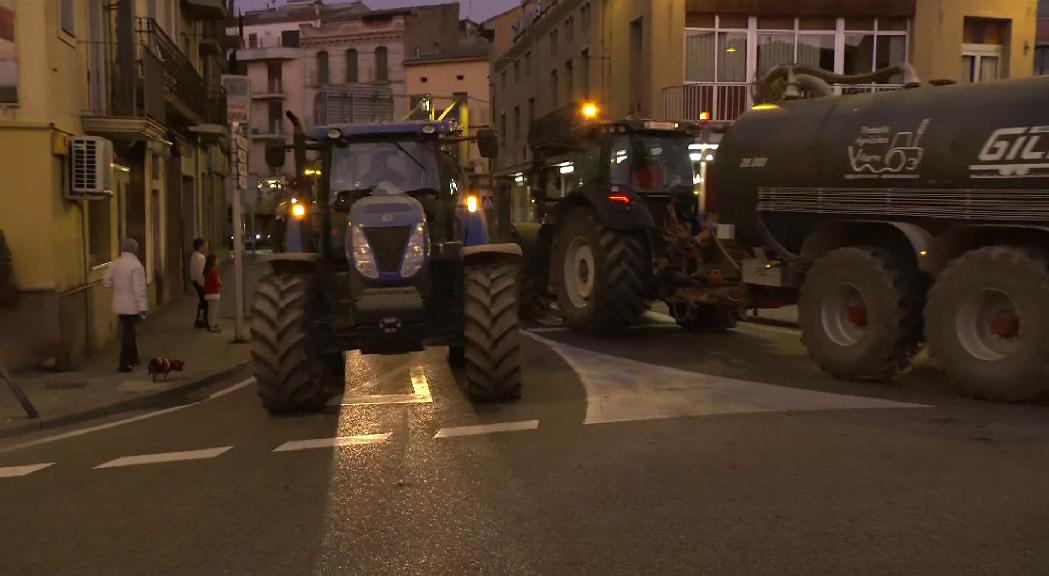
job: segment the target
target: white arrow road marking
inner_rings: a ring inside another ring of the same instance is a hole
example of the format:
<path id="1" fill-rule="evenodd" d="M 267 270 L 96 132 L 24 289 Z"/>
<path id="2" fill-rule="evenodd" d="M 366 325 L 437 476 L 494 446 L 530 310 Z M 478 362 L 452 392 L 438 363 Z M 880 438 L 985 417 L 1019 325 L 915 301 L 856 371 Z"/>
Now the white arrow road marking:
<path id="1" fill-rule="evenodd" d="M 215 458 L 233 448 L 232 446 L 226 446 L 200 450 L 175 452 L 122 457 L 106 462 L 95 467 L 97 469 L 121 467 L 150 464 L 183 461 Z"/>
<path id="2" fill-rule="evenodd" d="M 603 354 L 563 344 L 526 332 L 532 338 L 547 345 L 560 355 L 576 373 L 584 387 L 587 398 L 586 424 L 721 414 L 768 412 L 890 408 L 927 408 L 931 406 L 807 390 L 716 376 L 661 366 Z"/>
<path id="3" fill-rule="evenodd" d="M 493 433 L 517 431 L 533 430 L 538 428 L 539 420 L 531 420 L 527 421 L 508 422 L 489 424 L 441 428 L 434 436 L 435 439 L 488 434 Z"/>
<path id="4" fill-rule="evenodd" d="M 29 465 L 5 467 L 0 467 L 0 478 L 7 478 L 22 477 L 54 465 L 53 461 L 52 463 L 46 463 Z"/>
<path id="5" fill-rule="evenodd" d="M 287 442 L 274 449 L 273 452 L 297 451 L 300 450 L 374 444 L 385 442 L 393 433 L 382 433 L 377 434 L 350 436 L 294 441 Z"/>

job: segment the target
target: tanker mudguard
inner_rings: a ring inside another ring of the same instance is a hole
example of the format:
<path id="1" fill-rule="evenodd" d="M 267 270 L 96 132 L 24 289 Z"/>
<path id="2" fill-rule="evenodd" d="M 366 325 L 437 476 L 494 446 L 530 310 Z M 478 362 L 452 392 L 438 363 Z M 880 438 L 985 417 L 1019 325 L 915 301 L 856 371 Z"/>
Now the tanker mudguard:
<path id="1" fill-rule="evenodd" d="M 522 254 L 521 248 L 518 244 L 510 243 L 504 243 L 502 244 L 489 244 L 469 246 L 463 248 L 462 252 L 464 261 L 469 262 L 489 257 L 504 257 L 516 260 L 521 258 Z"/>
<path id="2" fill-rule="evenodd" d="M 604 225 L 614 230 L 647 230 L 655 227 L 655 222 L 652 214 L 646 202 L 639 196 L 624 189 L 617 190 L 614 194 L 627 196 L 631 201 L 627 203 L 610 202 L 608 198 L 611 191 L 607 188 L 599 186 L 585 186 L 570 193 L 557 209 L 557 218 L 565 217 L 569 211 L 581 205 L 592 208 L 599 221 Z"/>

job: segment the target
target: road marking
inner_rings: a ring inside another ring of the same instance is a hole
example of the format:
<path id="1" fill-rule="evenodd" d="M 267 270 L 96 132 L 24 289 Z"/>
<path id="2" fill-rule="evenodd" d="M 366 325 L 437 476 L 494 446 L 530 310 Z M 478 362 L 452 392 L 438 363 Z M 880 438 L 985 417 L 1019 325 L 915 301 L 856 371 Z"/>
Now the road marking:
<path id="1" fill-rule="evenodd" d="M 214 458 L 230 450 L 232 446 L 221 447 L 198 450 L 121 457 L 96 466 L 95 469 L 111 468 L 181 461 L 198 460 Z"/>
<path id="2" fill-rule="evenodd" d="M 531 420 L 526 421 L 508 422 L 489 424 L 441 428 L 434 436 L 435 439 L 487 434 L 494 433 L 530 430 L 538 429 L 539 420 Z"/>
<path id="3" fill-rule="evenodd" d="M 397 394 L 355 394 L 351 395 L 345 394 L 333 398 L 328 402 L 328 406 L 354 406 L 396 404 L 432 403 L 432 397 L 424 371 L 420 364 L 408 370 L 413 389 L 413 393 Z M 403 372 L 405 367 L 402 366 L 386 373 L 371 382 L 376 382 L 398 373 Z M 366 386 L 362 385 L 358 389 Z"/>
<path id="4" fill-rule="evenodd" d="M 20 449 L 39 445 L 75 437 L 124 425 L 140 421 L 170 413 L 196 405 L 199 402 L 193 402 L 156 411 L 112 422 L 62 433 L 47 437 L 10 446 L 0 449 L 0 453 L 10 452 Z"/>
<path id="5" fill-rule="evenodd" d="M 54 465 L 54 461 L 50 463 L 46 463 L 29 465 L 5 467 L 0 467 L 0 478 L 5 478 L 22 477 Z"/>
<path id="6" fill-rule="evenodd" d="M 330 448 L 346 446 L 366 445 L 382 443 L 389 439 L 392 433 L 349 436 L 295 441 L 286 442 L 273 450 L 273 452 L 280 452 L 304 450 L 309 449 Z"/>
<path id="7" fill-rule="evenodd" d="M 0 453 L 6 453 L 21 449 L 72 438 L 137 422 L 178 411 L 187 408 L 218 398 L 256 382 L 254 378 L 250 378 L 227 388 L 214 392 L 203 400 L 175 406 L 115 421 L 61 433 L 1 448 Z"/>
<path id="8" fill-rule="evenodd" d="M 233 385 L 214 392 L 207 396 L 205 401 L 213 400 L 231 393 L 250 385 L 254 384 L 257 380 L 253 377 Z"/>
<path id="9" fill-rule="evenodd" d="M 534 334 L 528 336 L 548 346 L 561 356 L 573 370 L 583 385 L 587 400 L 585 424 L 724 414 L 858 409 L 927 408 L 931 406 L 886 400 L 878 398 L 831 393 L 717 376 L 642 362 L 604 354 L 556 342 Z"/>

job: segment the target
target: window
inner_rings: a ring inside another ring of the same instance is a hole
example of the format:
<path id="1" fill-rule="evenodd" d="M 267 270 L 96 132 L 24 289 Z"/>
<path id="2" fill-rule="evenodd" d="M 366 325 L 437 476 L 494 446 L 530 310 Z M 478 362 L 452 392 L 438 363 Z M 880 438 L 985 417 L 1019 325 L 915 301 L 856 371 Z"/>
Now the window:
<path id="1" fill-rule="evenodd" d="M 757 38 L 757 73 L 759 77 L 764 75 L 770 69 L 778 65 L 794 63 L 795 57 L 795 36 L 794 32 L 786 33 L 773 32 L 775 33 L 758 33 Z"/>
<path id="2" fill-rule="evenodd" d="M 520 81 L 520 61 L 515 61 L 513 64 L 513 79 L 516 84 Z"/>
<path id="3" fill-rule="evenodd" d="M 570 16 L 565 20 L 563 25 L 566 42 L 570 43 L 573 42 L 574 36 L 574 17 Z"/>
<path id="4" fill-rule="evenodd" d="M 70 35 L 75 35 L 75 8 L 76 0 L 59 0 L 59 17 L 60 27 L 62 31 Z"/>
<path id="5" fill-rule="evenodd" d="M 422 77 L 420 77 L 420 82 L 423 83 L 428 83 L 428 77 L 424 76 Z"/>
<path id="6" fill-rule="evenodd" d="M 557 56 L 558 52 L 558 31 L 555 27 L 550 33 L 550 56 Z"/>
<path id="7" fill-rule="evenodd" d="M 325 85 L 329 84 L 330 76 L 328 53 L 325 51 L 319 51 L 316 56 L 316 83 L 319 85 Z"/>
<path id="8" fill-rule="evenodd" d="M 249 33 L 249 40 L 248 44 L 249 48 L 258 48 L 258 37 L 257 33 Z"/>
<path id="9" fill-rule="evenodd" d="M 584 4 L 580 10 L 580 15 L 581 25 L 583 32 L 588 32 L 590 28 L 591 7 L 589 3 Z"/>
<path id="10" fill-rule="evenodd" d="M 501 85 L 501 89 L 505 95 L 507 88 L 507 74 L 505 68 L 501 73 L 500 79 Z"/>
<path id="11" fill-rule="evenodd" d="M 558 73 L 556 69 L 550 72 L 550 84 L 549 88 L 550 92 L 551 109 L 555 109 L 559 107 L 559 97 L 560 99 L 558 84 Z"/>
<path id="12" fill-rule="evenodd" d="M 527 51 L 524 56 L 525 66 L 525 72 L 526 76 L 531 75 L 532 71 L 532 51 Z"/>
<path id="13" fill-rule="evenodd" d="M 300 43 L 299 30 L 286 30 L 281 32 L 281 46 L 286 47 L 299 47 Z"/>
<path id="14" fill-rule="evenodd" d="M 573 62 L 570 60 L 564 64 L 564 79 L 567 95 L 568 95 L 567 100 L 570 102 L 574 100 L 574 67 Z"/>
<path id="15" fill-rule="evenodd" d="M 1034 56 L 1034 75 L 1044 75 L 1049 74 L 1049 44 L 1041 44 L 1036 46 Z M 1045 6 L 1049 6 L 1048 2 Z"/>
<path id="16" fill-rule="evenodd" d="M 282 63 L 278 61 L 276 62 L 267 62 L 267 92 L 272 93 L 279 93 L 283 92 L 282 85 Z"/>
<path id="17" fill-rule="evenodd" d="M 835 64 L 835 34 L 799 34 L 797 44 L 797 63 L 833 72 Z"/>
<path id="18" fill-rule="evenodd" d="M 1003 46 L 1009 33 L 1009 21 L 966 17 L 964 23 L 963 34 L 961 79 L 963 83 L 982 82 L 990 81 L 1009 76 L 1003 65 Z"/>
<path id="19" fill-rule="evenodd" d="M 466 76 L 459 74 L 461 75 L 457 75 L 457 77 L 456 77 L 458 81 L 463 81 L 465 77 Z"/>
<path id="20" fill-rule="evenodd" d="M 283 120 L 282 116 L 283 114 L 281 101 L 270 101 L 268 104 L 268 120 L 266 130 L 269 134 L 282 134 Z"/>
<path id="21" fill-rule="evenodd" d="M 500 127 L 499 134 L 501 143 L 505 145 L 506 141 L 506 130 L 507 126 L 506 115 L 505 113 L 501 113 L 500 118 Z"/>
<path id="22" fill-rule="evenodd" d="M 359 82 L 358 61 L 358 51 L 353 48 L 346 50 L 346 83 L 355 83 Z"/>
<path id="23" fill-rule="evenodd" d="M 581 63 L 582 67 L 581 70 L 582 96 L 588 99 L 590 96 L 590 58 L 588 49 L 584 49 L 581 53 Z"/>
<path id="24" fill-rule="evenodd" d="M 375 49 L 376 81 L 383 82 L 389 81 L 388 52 L 387 48 L 380 46 Z"/>
<path id="25" fill-rule="evenodd" d="M 515 105 L 513 114 L 514 126 L 514 140 L 520 140 L 521 136 L 521 120 L 520 107 Z"/>
<path id="26" fill-rule="evenodd" d="M 88 217 L 89 237 L 88 241 L 89 253 L 89 267 L 93 268 L 111 262 L 113 258 L 112 229 L 112 197 L 85 203 L 88 207 Z"/>
<path id="27" fill-rule="evenodd" d="M 529 126 L 535 119 L 535 98 L 528 98 L 528 107 L 527 109 Z"/>

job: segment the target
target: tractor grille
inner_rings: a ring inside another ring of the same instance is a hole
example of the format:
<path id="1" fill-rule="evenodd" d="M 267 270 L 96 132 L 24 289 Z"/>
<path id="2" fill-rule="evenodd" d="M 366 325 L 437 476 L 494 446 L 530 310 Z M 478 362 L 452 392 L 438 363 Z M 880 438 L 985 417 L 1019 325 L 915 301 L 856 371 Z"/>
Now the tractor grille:
<path id="1" fill-rule="evenodd" d="M 399 273 L 401 261 L 409 236 L 411 228 L 404 225 L 404 227 L 365 227 L 364 231 L 371 246 L 380 272 L 387 273 Z"/>

